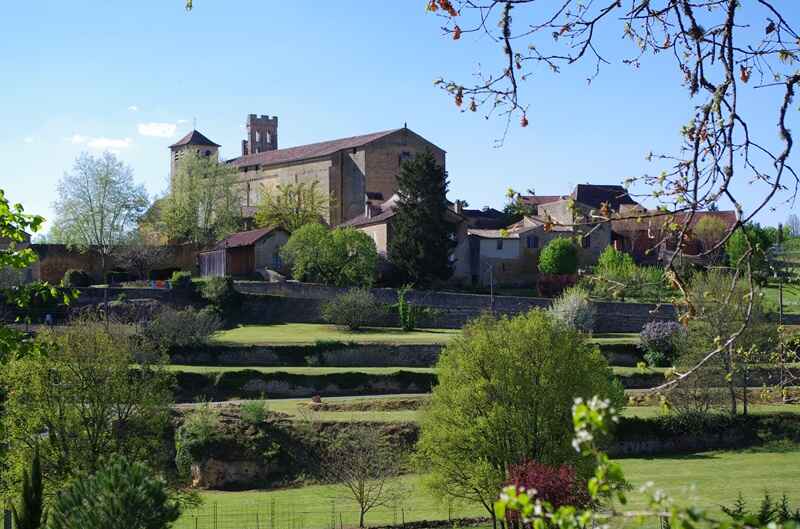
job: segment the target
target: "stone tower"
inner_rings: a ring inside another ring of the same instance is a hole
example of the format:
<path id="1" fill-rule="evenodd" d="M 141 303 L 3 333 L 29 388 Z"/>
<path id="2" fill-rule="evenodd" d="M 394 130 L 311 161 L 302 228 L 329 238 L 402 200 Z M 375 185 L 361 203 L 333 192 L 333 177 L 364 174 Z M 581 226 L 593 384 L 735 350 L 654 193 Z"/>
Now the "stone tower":
<path id="1" fill-rule="evenodd" d="M 278 149 L 278 139 L 277 135 L 278 121 L 278 116 L 261 115 L 260 117 L 255 114 L 250 114 L 247 119 L 246 127 L 247 129 L 247 139 L 242 141 L 242 156 L 244 156 Z"/>
<path id="2" fill-rule="evenodd" d="M 219 159 L 219 145 L 209 139 L 204 135 L 196 130 L 193 130 L 185 136 L 169 147 L 171 152 L 170 175 L 170 181 L 173 181 L 180 161 L 187 151 L 194 149 L 199 155 L 212 158 L 215 160 Z"/>

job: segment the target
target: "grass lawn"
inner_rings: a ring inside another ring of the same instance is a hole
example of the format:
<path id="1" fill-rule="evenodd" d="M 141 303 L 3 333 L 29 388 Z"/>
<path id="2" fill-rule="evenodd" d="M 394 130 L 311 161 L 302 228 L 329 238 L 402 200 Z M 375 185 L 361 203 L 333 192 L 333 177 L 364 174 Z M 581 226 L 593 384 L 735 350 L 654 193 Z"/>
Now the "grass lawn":
<path id="1" fill-rule="evenodd" d="M 247 325 L 217 333 L 214 338 L 215 342 L 242 345 L 294 345 L 313 344 L 320 341 L 350 342 L 364 344 L 445 344 L 454 336 L 460 334 L 460 330 L 446 329 L 424 329 L 406 332 L 396 328 L 368 328 L 358 332 L 350 332 L 332 325 L 288 323 L 269 325 Z"/>
<path id="2" fill-rule="evenodd" d="M 214 342 L 240 345 L 307 345 L 325 341 L 348 342 L 363 344 L 412 344 L 416 345 L 439 344 L 446 344 L 455 336 L 460 335 L 461 331 L 457 329 L 423 329 L 407 332 L 394 328 L 368 328 L 358 332 L 351 332 L 332 325 L 318 324 L 287 323 L 268 325 L 247 325 L 219 332 L 214 337 Z M 639 338 L 637 333 L 595 334 L 590 341 L 600 344 L 623 344 L 638 343 Z"/>
<path id="3" fill-rule="evenodd" d="M 698 505 L 716 510 L 720 504 L 731 505 L 740 492 L 750 506 L 755 506 L 766 490 L 776 498 L 786 492 L 795 507 L 800 503 L 800 488 L 797 484 L 800 448 L 790 451 L 759 451 L 713 452 L 675 457 L 621 459 L 626 476 L 635 488 L 630 495 L 630 509 L 644 508 L 644 498 L 636 489 L 650 480 L 681 502 L 692 501 Z M 357 511 L 341 485 L 326 485 L 269 491 L 219 492 L 203 492 L 204 505 L 195 512 L 187 512 L 174 527 L 178 529 L 219 529 L 279 527 L 289 529 L 325 529 L 342 520 L 344 527 L 357 526 Z M 424 488 L 420 475 L 407 475 L 394 482 L 405 489 L 401 499 L 391 505 L 377 508 L 366 516 L 367 523 L 371 525 L 398 523 L 402 521 L 448 519 L 448 503 L 438 500 Z M 453 517 L 484 516 L 484 511 L 478 505 L 453 505 L 451 512 Z"/>
<path id="4" fill-rule="evenodd" d="M 800 314 L 800 286 L 794 285 L 784 285 L 783 300 L 784 314 Z M 773 307 L 777 312 L 779 297 L 779 290 L 777 284 L 771 284 L 762 290 L 767 305 Z"/>

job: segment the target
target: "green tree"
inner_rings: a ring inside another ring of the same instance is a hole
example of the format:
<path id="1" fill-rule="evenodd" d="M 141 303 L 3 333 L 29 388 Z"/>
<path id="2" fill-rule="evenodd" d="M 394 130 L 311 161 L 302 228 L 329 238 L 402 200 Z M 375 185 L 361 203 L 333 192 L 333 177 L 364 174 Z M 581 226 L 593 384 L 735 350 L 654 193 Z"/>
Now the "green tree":
<path id="1" fill-rule="evenodd" d="M 557 237 L 547 243 L 540 253 L 538 266 L 540 271 L 547 274 L 572 274 L 576 273 L 578 264 L 577 249 L 571 238 Z"/>
<path id="2" fill-rule="evenodd" d="M 83 473 L 93 473 L 101 467 L 103 457 L 121 453 L 137 460 L 160 463 L 165 459 L 163 435 L 169 423 L 173 379 L 160 362 L 138 364 L 135 355 L 154 356 L 136 347 L 127 330 L 90 321 L 82 321 L 78 324 L 43 332 L 39 340 L 43 352 L 12 360 L 5 366 L 3 384 L 8 393 L 1 425 L 6 437 L 8 468 L 4 470 L 3 483 L 6 491 L 14 489 L 35 448 L 39 448 L 46 486 L 56 491 Z"/>
<path id="3" fill-rule="evenodd" d="M 770 322 L 758 290 L 751 292 L 750 286 L 744 281 L 732 282 L 732 275 L 722 271 L 713 270 L 708 272 L 695 274 L 689 286 L 687 300 L 694 315 L 688 322 L 687 339 L 680 342 L 680 356 L 677 367 L 681 371 L 691 368 L 710 352 L 719 347 L 725 346 L 720 353 L 700 367 L 685 385 L 687 391 L 699 391 L 702 396 L 716 388 L 727 388 L 730 413 L 735 416 L 740 400 L 747 413 L 747 392 L 749 372 L 752 365 L 768 361 L 770 351 L 774 349 L 778 339 L 775 323 Z M 686 398 L 678 387 L 676 396 Z M 700 381 L 700 387 L 693 385 L 693 378 Z M 752 307 L 749 301 L 752 293 Z"/>
<path id="4" fill-rule="evenodd" d="M 338 286 L 369 286 L 373 283 L 376 271 L 378 257 L 374 241 L 366 234 L 354 228 L 349 227 L 330 230 L 319 223 L 306 225 L 295 231 L 281 250 L 281 256 L 290 265 L 294 279 Z"/>
<path id="5" fill-rule="evenodd" d="M 454 339 L 444 350 L 437 364 L 438 383 L 421 418 L 421 431 L 418 449 L 422 466 L 431 472 L 430 485 L 439 495 L 479 502 L 490 513 L 499 488 L 506 478 L 508 465 L 531 459 L 549 465 L 580 464 L 571 443 L 571 408 L 575 398 L 595 395 L 612 396 L 618 405 L 622 400 L 622 392 L 613 381 L 608 364 L 597 348 L 587 342 L 581 333 L 558 321 L 546 311 L 535 310 L 513 318 L 485 316 L 467 325 L 462 336 Z"/>
<path id="6" fill-rule="evenodd" d="M 769 277 L 771 269 L 768 259 L 768 251 L 774 242 L 767 231 L 758 224 L 754 223 L 736 230 L 726 243 L 725 250 L 731 267 L 744 269 L 749 261 L 755 279 L 761 284 L 765 284 Z M 749 254 L 749 260 L 745 257 Z"/>
<path id="7" fill-rule="evenodd" d="M 255 218 L 258 226 L 263 227 L 282 227 L 291 233 L 303 226 L 312 223 L 318 223 L 324 218 L 328 204 L 327 196 L 318 189 L 319 182 L 315 181 L 309 184 L 303 183 L 278 185 L 274 190 L 266 190 L 262 191 Z"/>
<path id="8" fill-rule="evenodd" d="M 697 223 L 694 228 L 693 233 L 694 238 L 702 243 L 704 251 L 708 251 L 720 242 L 726 234 L 728 230 L 728 226 L 719 218 L 711 216 L 703 216 Z"/>
<path id="9" fill-rule="evenodd" d="M 118 456 L 100 468 L 94 475 L 78 479 L 56 498 L 50 516 L 49 529 L 108 529 L 114 527 L 129 529 L 166 529 L 179 518 L 181 510 L 179 502 L 172 497 L 166 483 L 152 476 L 145 465 Z"/>
<path id="10" fill-rule="evenodd" d="M 22 482 L 22 490 L 20 498 L 19 507 L 15 506 L 12 507 L 15 529 L 38 529 L 44 526 L 46 518 L 44 511 L 44 490 L 42 478 L 41 462 L 38 449 L 35 449 L 33 457 L 31 461 L 30 469 L 25 469 Z"/>
<path id="11" fill-rule="evenodd" d="M 214 159 L 189 151 L 179 162 L 170 193 L 163 206 L 164 224 L 169 239 L 200 244 L 205 244 L 221 239 L 239 229 L 241 225 L 241 198 L 237 178 L 237 169 Z"/>
<path id="12" fill-rule="evenodd" d="M 136 222 L 148 207 L 148 198 L 144 185 L 134 183 L 133 170 L 109 151 L 97 157 L 84 153 L 76 159 L 72 172 L 66 173 L 58 185 L 58 197 L 52 208 L 57 212 L 51 232 L 53 238 L 83 251 L 91 249 L 99 252 L 104 272 L 110 256 L 136 226 Z"/>
<path id="13" fill-rule="evenodd" d="M 395 266 L 406 281 L 420 285 L 426 285 L 438 280 L 447 280 L 452 274 L 451 254 L 456 244 L 455 240 L 454 225 L 447 220 L 448 208 L 447 194 L 448 188 L 447 175 L 443 167 L 437 164 L 435 158 L 429 151 L 404 162 L 397 180 L 399 200 L 396 206 L 396 214 L 392 220 L 392 236 L 389 242 L 388 255 L 389 261 Z"/>

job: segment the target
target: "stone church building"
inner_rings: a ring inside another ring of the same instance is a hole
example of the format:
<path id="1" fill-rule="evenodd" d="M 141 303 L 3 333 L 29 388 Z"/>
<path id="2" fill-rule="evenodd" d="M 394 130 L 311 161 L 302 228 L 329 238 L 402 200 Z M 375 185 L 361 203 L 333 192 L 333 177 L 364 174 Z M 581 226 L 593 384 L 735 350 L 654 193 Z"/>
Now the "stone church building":
<path id="1" fill-rule="evenodd" d="M 223 162 L 238 168 L 242 194 L 243 213 L 247 217 L 253 216 L 262 191 L 272 189 L 279 184 L 317 182 L 318 188 L 329 196 L 329 209 L 325 219 L 330 225 L 335 226 L 363 214 L 370 200 L 387 200 L 397 192 L 397 177 L 402 162 L 429 149 L 440 165 L 445 167 L 445 151 L 405 126 L 401 128 L 287 148 L 278 148 L 278 117 L 250 114 L 246 120 L 247 137 L 241 143 L 241 156 Z M 219 146 L 195 129 L 171 146 L 171 175 L 174 175 L 182 154 L 191 148 L 206 156 L 218 157 Z"/>

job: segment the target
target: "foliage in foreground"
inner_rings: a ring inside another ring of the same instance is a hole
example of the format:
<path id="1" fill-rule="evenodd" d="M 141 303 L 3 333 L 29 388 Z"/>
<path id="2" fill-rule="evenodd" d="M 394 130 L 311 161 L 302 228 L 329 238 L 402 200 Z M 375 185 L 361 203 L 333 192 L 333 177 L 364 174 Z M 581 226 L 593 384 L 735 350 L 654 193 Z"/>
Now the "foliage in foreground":
<path id="1" fill-rule="evenodd" d="M 491 513 L 494 498 L 505 480 L 508 466 L 530 460 L 549 465 L 573 464 L 583 476 L 587 469 L 585 462 L 570 446 L 571 433 L 570 422 L 571 404 L 576 397 L 588 398 L 598 394 L 622 404 L 624 392 L 613 383 L 606 360 L 595 346 L 587 343 L 583 334 L 558 321 L 545 311 L 535 310 L 512 318 L 485 316 L 467 325 L 462 336 L 454 339 L 444 350 L 437 364 L 438 383 L 421 417 L 421 431 L 418 446 L 421 466 L 431 472 L 430 487 L 440 496 L 479 502 Z"/>
<path id="2" fill-rule="evenodd" d="M 671 529 L 754 529 L 759 528 L 782 529 L 796 529 L 800 525 L 788 508 L 786 517 L 770 503 L 770 512 L 766 517 L 734 507 L 729 514 L 730 520 L 723 520 L 702 508 L 692 505 L 683 507 L 661 490 L 653 490 L 652 482 L 641 489 L 649 498 L 645 508 L 634 512 L 625 510 L 629 485 L 619 463 L 611 461 L 607 454 L 598 448 L 598 441 L 608 432 L 608 422 L 617 422 L 616 409 L 607 401 L 594 397 L 590 400 L 576 399 L 573 409 L 574 438 L 572 444 L 577 453 L 594 461 L 595 470 L 586 487 L 592 504 L 603 504 L 603 509 L 584 508 L 578 505 L 557 505 L 538 495 L 536 490 L 523 490 L 514 485 L 506 486 L 494 506 L 494 515 L 504 523 L 520 520 L 524 527 L 534 529 L 557 527 L 565 529 L 585 529 L 591 527 L 606 527 L 614 518 L 629 521 L 639 528 L 654 518 L 665 520 Z"/>
<path id="3" fill-rule="evenodd" d="M 101 467 L 103 458 L 115 454 L 121 454 L 158 466 L 165 458 L 162 439 L 169 422 L 173 378 L 160 363 L 134 366 L 137 352 L 130 337 L 124 330 L 84 320 L 77 325 L 45 331 L 39 340 L 43 351 L 10 361 L 4 368 L 3 384 L 8 393 L 2 421 L 7 447 L 7 467 L 3 469 L 3 485 L 7 493 L 15 489 L 36 448 L 40 451 L 45 484 L 49 492 L 59 489 L 80 475 L 93 473 Z"/>
<path id="4" fill-rule="evenodd" d="M 319 182 L 315 181 L 309 184 L 303 182 L 277 185 L 275 189 L 264 189 L 261 194 L 255 217 L 256 222 L 259 227 L 280 227 L 291 233 L 307 224 L 318 223 L 324 218 L 328 204 L 328 197 L 318 188 Z"/>
<path id="5" fill-rule="evenodd" d="M 83 477 L 77 480 L 56 498 L 50 516 L 49 529 L 107 529 L 113 527 L 129 529 L 166 529 L 179 518 L 181 510 L 179 503 L 172 497 L 169 490 L 164 482 L 152 476 L 146 466 L 140 463 L 132 462 L 120 456 L 105 464 L 92 477 Z"/>

